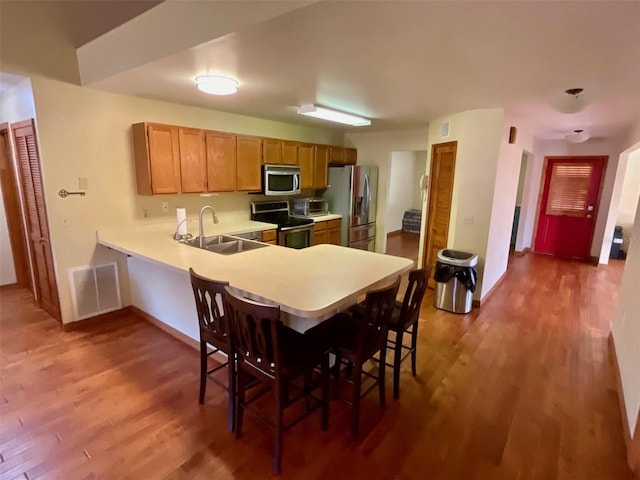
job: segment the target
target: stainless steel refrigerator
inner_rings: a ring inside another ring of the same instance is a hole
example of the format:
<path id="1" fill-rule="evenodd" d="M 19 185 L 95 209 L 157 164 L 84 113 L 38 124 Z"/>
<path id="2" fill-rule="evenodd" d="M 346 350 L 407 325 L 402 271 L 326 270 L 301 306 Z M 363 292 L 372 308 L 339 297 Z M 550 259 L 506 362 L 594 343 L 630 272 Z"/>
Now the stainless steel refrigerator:
<path id="1" fill-rule="evenodd" d="M 328 187 L 324 194 L 324 198 L 328 203 L 329 212 L 342 215 L 341 239 L 341 245 L 372 251 L 375 249 L 376 223 L 375 225 L 377 196 L 378 167 L 352 166 L 330 166 L 328 177 Z"/>

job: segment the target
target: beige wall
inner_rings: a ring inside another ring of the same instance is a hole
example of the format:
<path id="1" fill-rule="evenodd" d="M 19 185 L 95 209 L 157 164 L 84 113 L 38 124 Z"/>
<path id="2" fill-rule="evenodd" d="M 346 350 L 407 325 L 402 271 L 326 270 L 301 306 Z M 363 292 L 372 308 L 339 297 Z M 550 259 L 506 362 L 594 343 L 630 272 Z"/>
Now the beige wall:
<path id="1" fill-rule="evenodd" d="M 472 252 L 479 255 L 479 274 L 478 285 L 474 295 L 475 299 L 481 299 L 482 284 L 494 191 L 496 180 L 497 166 L 504 114 L 502 109 L 496 108 L 462 112 L 439 119 L 433 122 L 430 129 L 427 164 L 431 163 L 431 147 L 435 144 L 457 141 L 456 162 L 448 242 L 448 248 Z M 445 138 L 441 137 L 440 126 L 445 121 L 450 121 L 450 135 Z M 420 262 L 423 254 L 422 249 L 426 224 L 426 208 L 423 212 L 423 225 L 420 244 L 421 243 Z M 467 220 L 473 218 L 472 223 Z"/>
<path id="2" fill-rule="evenodd" d="M 173 221 L 176 207 L 184 206 L 192 216 L 203 204 L 215 205 L 221 221 L 233 215 L 248 215 L 249 196 L 245 194 L 224 194 L 210 198 L 202 198 L 196 195 L 149 197 L 138 196 L 135 191 L 135 180 L 130 127 L 132 123 L 149 121 L 329 144 L 342 144 L 342 134 L 209 110 L 105 92 L 34 76 L 32 81 L 36 110 L 51 234 L 63 321 L 74 320 L 67 275 L 67 268 L 118 260 L 124 305 L 129 303 L 128 283 L 125 258 L 96 244 L 96 230 L 101 228 L 126 227 L 152 222 Z M 86 177 L 89 183 L 86 197 L 70 196 L 63 199 L 56 194 L 60 189 L 77 190 L 79 177 Z M 161 201 L 169 201 L 170 213 L 162 214 Z"/>
<path id="3" fill-rule="evenodd" d="M 379 170 L 378 191 L 378 204 L 376 220 L 377 225 L 376 246 L 376 252 L 386 252 L 386 236 L 382 233 L 387 231 L 386 207 L 389 195 L 390 161 L 393 151 L 406 151 L 425 150 L 427 146 L 428 131 L 426 127 L 417 129 L 401 131 L 362 133 L 350 133 L 345 135 L 345 146 L 358 148 L 358 164 L 366 166 L 378 166 Z"/>

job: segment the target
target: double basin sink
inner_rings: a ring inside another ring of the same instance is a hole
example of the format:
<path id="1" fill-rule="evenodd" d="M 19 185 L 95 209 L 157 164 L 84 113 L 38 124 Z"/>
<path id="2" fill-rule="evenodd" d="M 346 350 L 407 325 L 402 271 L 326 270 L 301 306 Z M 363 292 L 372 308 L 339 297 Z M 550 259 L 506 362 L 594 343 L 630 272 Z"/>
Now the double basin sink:
<path id="1" fill-rule="evenodd" d="M 239 253 L 245 251 L 252 250 L 270 246 L 267 244 L 261 243 L 229 235 L 217 235 L 203 238 L 202 245 L 199 237 L 192 238 L 184 242 L 187 245 L 217 253 L 219 254 L 228 255 Z"/>

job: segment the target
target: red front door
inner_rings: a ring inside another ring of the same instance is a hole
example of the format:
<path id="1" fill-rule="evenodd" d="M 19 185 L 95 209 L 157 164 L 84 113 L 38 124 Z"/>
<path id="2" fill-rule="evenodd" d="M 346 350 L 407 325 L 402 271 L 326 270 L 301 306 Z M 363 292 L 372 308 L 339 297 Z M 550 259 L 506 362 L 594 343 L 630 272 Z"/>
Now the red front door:
<path id="1" fill-rule="evenodd" d="M 566 257 L 585 259 L 589 257 L 592 238 L 596 217 L 601 182 L 607 157 L 550 157 L 547 163 L 535 244 L 535 251 Z"/>

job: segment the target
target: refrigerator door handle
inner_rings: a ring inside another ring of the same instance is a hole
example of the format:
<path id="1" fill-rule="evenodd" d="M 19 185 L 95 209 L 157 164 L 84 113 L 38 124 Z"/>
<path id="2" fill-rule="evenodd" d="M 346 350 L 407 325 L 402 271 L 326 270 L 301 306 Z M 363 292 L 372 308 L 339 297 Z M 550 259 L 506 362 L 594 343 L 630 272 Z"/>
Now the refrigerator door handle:
<path id="1" fill-rule="evenodd" d="M 369 220 L 369 211 L 371 199 L 371 193 L 369 181 L 369 174 L 367 173 L 364 177 L 364 184 L 366 203 L 363 213 L 365 217 Z"/>

